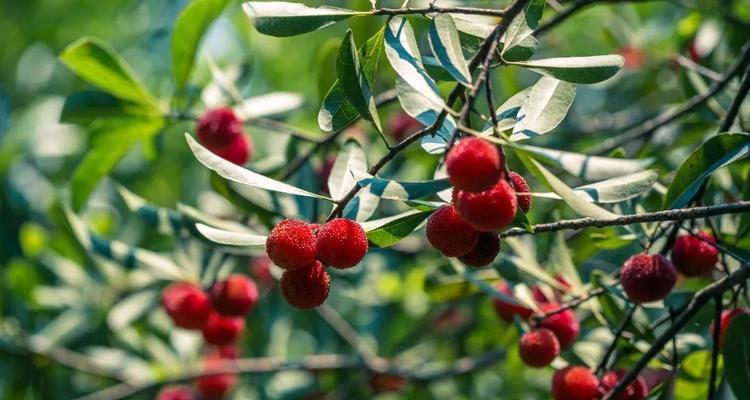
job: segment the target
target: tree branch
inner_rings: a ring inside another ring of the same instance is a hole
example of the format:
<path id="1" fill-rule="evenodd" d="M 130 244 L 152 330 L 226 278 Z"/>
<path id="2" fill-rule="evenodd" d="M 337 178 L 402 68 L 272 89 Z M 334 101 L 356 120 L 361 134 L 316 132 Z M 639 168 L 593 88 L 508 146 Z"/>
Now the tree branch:
<path id="1" fill-rule="evenodd" d="M 748 95 L 750 88 L 750 69 L 748 69 L 745 74 L 737 94 L 734 98 L 727 113 L 718 130 L 721 133 L 729 131 L 736 117 L 743 102 Z"/>
<path id="2" fill-rule="evenodd" d="M 432 5 L 428 7 L 414 8 L 386 8 L 376 9 L 372 11 L 372 15 L 387 15 L 391 16 L 398 15 L 407 15 L 411 14 L 418 15 L 423 15 L 435 13 L 460 14 L 469 15 L 504 16 L 506 11 L 493 9 L 472 7 L 444 7 Z"/>

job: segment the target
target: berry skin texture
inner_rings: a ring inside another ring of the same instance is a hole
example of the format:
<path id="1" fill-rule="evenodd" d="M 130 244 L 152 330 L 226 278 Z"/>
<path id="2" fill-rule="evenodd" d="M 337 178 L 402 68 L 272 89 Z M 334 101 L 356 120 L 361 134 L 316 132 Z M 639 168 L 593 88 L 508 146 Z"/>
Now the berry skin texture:
<path id="1" fill-rule="evenodd" d="M 505 322 L 513 322 L 514 316 L 518 315 L 523 320 L 528 320 L 533 313 L 533 310 L 518 304 L 513 304 L 498 298 L 493 298 L 493 305 L 496 312 Z M 502 281 L 497 284 L 498 291 L 511 297 L 515 295 L 507 282 Z"/>
<path id="2" fill-rule="evenodd" d="M 620 280 L 624 290 L 629 299 L 636 303 L 645 303 L 652 302 L 664 299 L 671 291 L 676 282 L 676 272 L 675 268 L 670 261 L 661 255 L 650 255 L 643 253 L 639 253 L 626 260 L 621 269 L 620 274 Z"/>
<path id="3" fill-rule="evenodd" d="M 426 227 L 426 236 L 431 245 L 447 257 L 458 257 L 469 253 L 476 245 L 479 239 L 479 232 L 471 226 L 459 216 L 454 206 L 450 205 L 444 205 L 437 209 L 429 218 Z"/>
<path id="4" fill-rule="evenodd" d="M 195 284 L 187 282 L 179 282 L 172 284 L 165 289 L 162 294 L 162 304 L 166 312 L 173 321 L 176 326 L 186 329 L 201 329 L 206 323 L 211 312 L 211 307 L 208 295 Z"/>
<path id="5" fill-rule="evenodd" d="M 211 301 L 214 308 L 218 313 L 224 316 L 243 316 L 249 312 L 258 302 L 258 290 L 256 285 L 250 278 L 240 274 L 234 274 L 224 280 L 214 283 L 211 289 Z"/>
<path id="6" fill-rule="evenodd" d="M 245 325 L 244 318 L 225 317 L 213 311 L 209 317 L 209 318 L 202 330 L 203 337 L 206 342 L 218 346 L 223 346 L 234 342 L 240 335 L 244 329 Z"/>
<path id="7" fill-rule="evenodd" d="M 525 364 L 529 366 L 539 368 L 547 366 L 560 354 L 560 344 L 554 333 L 550 329 L 542 328 L 525 333 L 521 338 L 519 348 L 520 357 Z"/>
<path id="8" fill-rule="evenodd" d="M 626 388 L 612 400 L 646 400 L 649 392 L 648 386 L 643 378 L 639 375 L 636 379 L 626 386 Z M 604 374 L 601 381 L 602 392 L 607 393 L 614 389 L 619 381 L 625 376 L 626 372 L 622 370 L 616 370 L 614 371 L 610 371 Z"/>
<path id="9" fill-rule="evenodd" d="M 456 209 L 459 215 L 475 229 L 484 232 L 494 232 L 499 231 L 506 227 L 512 222 L 516 212 L 517 206 L 517 202 L 515 192 L 506 181 L 503 179 L 490 189 L 479 193 L 475 193 L 457 190 L 453 199 Z"/>
<path id="10" fill-rule="evenodd" d="M 532 196 L 523 194 L 529 194 L 531 191 L 529 186 L 525 179 L 520 175 L 513 171 L 509 171 L 509 177 L 513 187 L 516 193 L 516 197 L 518 206 L 522 209 L 524 213 L 528 213 L 530 209 L 532 202 Z"/>
<path id="11" fill-rule="evenodd" d="M 288 303 L 293 306 L 300 309 L 308 309 L 316 307 L 322 304 L 328 296 L 330 287 L 330 277 L 326 271 L 322 263 L 318 261 L 314 262 L 300 269 L 292 270 L 288 270 L 283 273 L 280 282 L 281 292 Z"/>
<path id="12" fill-rule="evenodd" d="M 500 239 L 498 235 L 490 233 L 481 233 L 477 242 L 473 249 L 464 255 L 458 257 L 460 261 L 469 266 L 476 267 L 480 267 L 488 265 L 493 262 L 499 253 L 500 249 Z"/>
<path id="13" fill-rule="evenodd" d="M 243 135 L 243 127 L 242 123 L 237 117 L 231 108 L 219 108 L 208 111 L 201 115 L 198 120 L 196 129 L 199 140 L 203 145 L 211 149 L 225 147 L 231 144 L 236 137 Z"/>
<path id="14" fill-rule="evenodd" d="M 243 165 L 250 160 L 252 153 L 252 144 L 246 136 L 242 135 L 237 135 L 227 146 L 215 147 L 208 147 L 212 152 L 228 161 L 238 165 Z"/>
<path id="15" fill-rule="evenodd" d="M 446 157 L 446 168 L 450 182 L 459 190 L 470 192 L 481 192 L 492 188 L 498 181 L 502 174 L 503 158 L 495 146 L 486 140 L 476 137 L 470 137 L 460 141 L 451 149 Z"/>
<path id="16" fill-rule="evenodd" d="M 358 223 L 352 220 L 344 218 L 336 218 L 326 223 L 317 230 L 317 258 L 323 263 L 339 269 L 344 269 L 356 266 L 363 258 L 367 252 L 368 248 L 368 241 L 364 231 Z"/>
<path id="17" fill-rule="evenodd" d="M 266 250 L 268 255 L 274 263 L 283 269 L 291 270 L 303 267 L 309 264 L 315 260 L 317 251 L 316 240 L 315 235 L 310 225 L 296 219 L 287 219 L 280 222 L 273 228 L 268 237 L 266 243 Z"/>
<path id="18" fill-rule="evenodd" d="M 574 313 L 570 308 L 563 311 L 549 316 L 540 322 L 539 326 L 551 330 L 557 337 L 560 344 L 561 348 L 566 348 L 573 344 L 577 338 L 580 332 L 580 324 Z M 540 309 L 541 313 L 549 313 L 559 310 L 560 306 L 554 303 L 548 303 L 544 304 L 540 304 Z"/>
<path id="19" fill-rule="evenodd" d="M 156 400 L 194 400 L 196 397 L 194 392 L 189 388 L 181 386 L 168 386 L 161 389 L 156 398 Z"/>
<path id="20" fill-rule="evenodd" d="M 555 372 L 552 379 L 552 398 L 555 400 L 596 400 L 600 398 L 599 383 L 598 378 L 588 368 L 581 366 L 569 366 Z"/>
<path id="21" fill-rule="evenodd" d="M 715 243 L 715 239 L 710 233 L 702 232 L 696 237 L 688 234 L 677 237 L 672 248 L 671 259 L 675 267 L 679 272 L 688 277 L 703 276 L 710 273 L 718 261 L 718 249 L 711 243 Z"/>

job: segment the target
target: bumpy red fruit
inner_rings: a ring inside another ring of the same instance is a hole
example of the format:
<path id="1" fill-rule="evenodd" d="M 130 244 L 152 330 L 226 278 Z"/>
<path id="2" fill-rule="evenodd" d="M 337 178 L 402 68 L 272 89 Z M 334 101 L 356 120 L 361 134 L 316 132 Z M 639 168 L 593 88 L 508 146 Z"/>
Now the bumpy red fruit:
<path id="1" fill-rule="evenodd" d="M 540 327 L 546 328 L 552 331 L 557 337 L 560 344 L 561 348 L 566 348 L 573 344 L 577 338 L 580 332 L 580 324 L 576 317 L 574 312 L 570 309 L 565 310 L 551 315 L 541 321 Z M 540 310 L 542 314 L 554 312 L 560 309 L 560 305 L 553 303 L 548 303 L 544 304 L 540 304 Z"/>
<path id="2" fill-rule="evenodd" d="M 194 400 L 196 397 L 194 392 L 189 388 L 181 386 L 167 386 L 160 390 L 155 400 Z"/>
<path id="3" fill-rule="evenodd" d="M 201 329 L 205 324 L 211 312 L 211 307 L 208 295 L 196 285 L 188 282 L 179 282 L 170 285 L 162 292 L 162 303 L 166 312 L 177 326 L 186 329 Z"/>
<path id="4" fill-rule="evenodd" d="M 196 386 L 202 395 L 204 400 L 215 400 L 222 399 L 231 389 L 235 385 L 237 380 L 236 375 L 225 373 L 206 375 L 197 379 Z M 215 369 L 221 365 L 221 360 L 212 358 L 210 358 L 205 361 L 205 371 L 209 372 L 213 369 Z"/>
<path id="5" fill-rule="evenodd" d="M 522 209 L 524 213 L 528 213 L 530 209 L 532 202 L 532 196 L 530 195 L 531 191 L 529 186 L 525 179 L 520 175 L 513 171 L 509 171 L 509 177 L 513 187 L 516 193 L 516 197 L 518 206 Z"/>
<path id="6" fill-rule="evenodd" d="M 258 290 L 256 285 L 250 278 L 240 274 L 234 274 L 223 280 L 214 283 L 211 289 L 211 301 L 214 308 L 217 312 L 225 316 L 242 316 L 248 313 L 254 307 L 258 300 Z"/>
<path id="7" fill-rule="evenodd" d="M 220 108 L 208 111 L 201 116 L 197 123 L 197 134 L 200 141 L 203 145 L 209 148 L 226 147 L 238 136 L 243 135 L 243 127 L 242 123 L 236 116 L 234 112 L 231 108 Z"/>
<path id="8" fill-rule="evenodd" d="M 508 322 L 512 321 L 517 314 L 521 319 L 526 320 L 533 314 L 533 310 L 518 304 L 514 304 L 497 298 L 493 298 L 493 305 L 496 312 L 502 319 Z M 510 297 L 515 296 L 510 286 L 504 281 L 502 281 L 497 284 L 498 291 Z"/>
<path id="9" fill-rule="evenodd" d="M 728 326 L 732 319 L 738 315 L 742 314 L 746 314 L 750 315 L 750 309 L 746 308 L 734 308 L 730 310 L 723 310 L 721 317 L 720 328 L 721 330 L 719 340 L 719 348 L 723 347 L 724 339 L 726 332 Z M 712 321 L 711 328 L 711 334 L 713 337 L 715 327 Z"/>
<path id="10" fill-rule="evenodd" d="M 364 257 L 368 249 L 368 241 L 364 231 L 358 223 L 352 220 L 344 218 L 336 218 L 324 224 L 321 228 L 317 230 L 317 258 L 325 264 L 337 268 L 343 269 L 350 268 L 358 264 Z"/>
<path id="11" fill-rule="evenodd" d="M 475 193 L 459 190 L 455 192 L 453 200 L 458 214 L 467 222 L 476 229 L 483 232 L 493 232 L 501 230 L 506 227 L 512 222 L 516 212 L 517 206 L 517 201 L 514 190 L 511 187 L 503 178 L 497 184 L 490 189 L 482 192 Z"/>
<path id="12" fill-rule="evenodd" d="M 715 243 L 715 239 L 710 233 L 704 232 L 700 232 L 697 237 L 690 235 L 681 235 L 677 237 L 672 248 L 671 259 L 676 269 L 684 275 L 689 277 L 706 275 L 711 272 L 718 260 L 718 249 L 712 244 Z"/>
<path id="13" fill-rule="evenodd" d="M 500 239 L 497 234 L 489 233 L 481 233 L 477 242 L 473 249 L 464 255 L 457 257 L 465 264 L 474 267 L 480 267 L 488 265 L 494 261 L 500 250 Z"/>
<path id="14" fill-rule="evenodd" d="M 581 366 L 569 366 L 555 372 L 552 379 L 552 396 L 554 400 L 595 400 L 600 398 L 599 383 L 598 378 L 588 368 Z"/>
<path id="15" fill-rule="evenodd" d="M 251 159 L 252 151 L 252 145 L 249 139 L 243 135 L 238 135 L 227 145 L 224 146 L 206 147 L 217 155 L 237 165 L 243 165 Z"/>
<path id="16" fill-rule="evenodd" d="M 315 260 L 317 252 L 316 240 L 314 232 L 308 224 L 296 219 L 287 219 L 278 223 L 269 234 L 266 243 L 266 250 L 268 255 L 275 264 L 284 269 L 291 270 L 303 267 L 309 264 Z"/>
<path id="17" fill-rule="evenodd" d="M 240 335 L 244 329 L 245 325 L 245 319 L 233 317 L 225 317 L 213 311 L 202 330 L 203 337 L 206 342 L 218 346 L 223 346 L 234 342 Z"/>
<path id="18" fill-rule="evenodd" d="M 521 338 L 519 346 L 520 357 L 525 364 L 532 367 L 544 367 L 550 364 L 560 354 L 560 344 L 555 334 L 550 329 L 543 328 L 525 333 Z"/>
<path id="19" fill-rule="evenodd" d="M 470 192 L 480 192 L 492 188 L 500 179 L 504 162 L 501 155 L 495 146 L 486 140 L 476 137 L 469 137 L 460 141 L 451 149 L 446 157 L 446 168 L 450 182 L 459 190 Z"/>
<path id="20" fill-rule="evenodd" d="M 283 295 L 288 303 L 297 308 L 304 309 L 308 309 L 322 305 L 328 296 L 330 285 L 330 277 L 322 264 L 318 260 L 302 268 L 294 270 L 288 270 L 283 273 L 280 282 L 280 287 Z"/>
<path id="21" fill-rule="evenodd" d="M 649 392 L 648 387 L 644 379 L 639 375 L 636 379 L 626 386 L 622 392 L 613 398 L 613 400 L 646 400 Z M 626 374 L 622 369 L 605 373 L 601 381 L 602 392 L 607 393 L 616 387 L 618 383 Z"/>
<path id="22" fill-rule="evenodd" d="M 670 293 L 676 282 L 676 270 L 670 261 L 661 255 L 650 255 L 643 253 L 639 253 L 626 260 L 620 272 L 620 280 L 623 286 L 624 291 L 630 300 L 636 303 L 644 303 L 662 300 Z"/>
<path id="23" fill-rule="evenodd" d="M 469 253 L 475 246 L 479 239 L 479 232 L 472 227 L 458 215 L 453 205 L 444 205 L 437 209 L 429 218 L 426 227 L 426 236 L 431 245 L 447 257 L 457 257 Z"/>

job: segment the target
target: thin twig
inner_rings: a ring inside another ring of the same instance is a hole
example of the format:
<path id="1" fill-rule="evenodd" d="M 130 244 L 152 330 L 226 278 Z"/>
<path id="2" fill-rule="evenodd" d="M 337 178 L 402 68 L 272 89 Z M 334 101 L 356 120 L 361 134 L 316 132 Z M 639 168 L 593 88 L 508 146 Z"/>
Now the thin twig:
<path id="1" fill-rule="evenodd" d="M 387 15 L 391 16 L 398 15 L 423 15 L 437 13 L 473 15 L 502 16 L 506 13 L 504 10 L 470 7 L 445 7 L 430 5 L 432 6 L 417 8 L 386 8 L 376 9 L 372 11 L 372 15 Z"/>
<path id="2" fill-rule="evenodd" d="M 727 132 L 731 127 L 739 111 L 740 107 L 750 91 L 750 69 L 748 69 L 743 79 L 737 94 L 734 98 L 726 115 L 719 128 L 719 133 Z"/>
<path id="3" fill-rule="evenodd" d="M 610 359 L 616 348 L 617 343 L 622 336 L 630 322 L 634 314 L 638 307 L 635 303 L 629 310 L 621 324 L 615 333 L 612 342 L 608 348 L 606 352 L 602 358 L 596 370 L 596 374 L 601 374 L 607 367 Z"/>
<path id="4" fill-rule="evenodd" d="M 567 302 L 554 310 L 541 314 L 537 314 L 533 315 L 533 319 L 538 323 L 545 319 L 549 317 L 563 312 L 567 310 L 576 308 L 585 302 L 593 298 L 597 297 L 606 293 L 606 289 L 601 287 L 590 291 L 586 294 L 582 296 L 577 297 Z"/>

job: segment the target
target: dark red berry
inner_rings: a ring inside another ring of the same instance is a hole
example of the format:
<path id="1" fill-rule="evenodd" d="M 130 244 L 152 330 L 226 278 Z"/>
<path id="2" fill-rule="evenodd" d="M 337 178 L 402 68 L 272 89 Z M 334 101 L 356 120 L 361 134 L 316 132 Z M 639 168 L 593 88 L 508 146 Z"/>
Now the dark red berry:
<path id="1" fill-rule="evenodd" d="M 460 217 L 453 205 L 444 205 L 437 209 L 429 218 L 426 227 L 426 236 L 431 245 L 438 250 L 444 255 L 450 257 L 456 257 L 464 255 L 470 252 L 476 245 L 479 239 L 479 232 L 476 230 Z"/>
<path id="2" fill-rule="evenodd" d="M 467 192 L 481 192 L 489 189 L 496 185 L 502 173 L 504 160 L 495 145 L 479 137 L 470 137 L 461 140 L 451 149 L 446 157 L 446 168 L 449 179 L 456 189 Z"/>
<path id="3" fill-rule="evenodd" d="M 640 253 L 633 256 L 626 260 L 620 272 L 620 280 L 623 286 L 624 291 L 630 300 L 636 303 L 643 303 L 652 302 L 664 299 L 671 291 L 676 282 L 676 270 L 670 261 L 661 255 L 649 255 L 644 253 Z"/>

